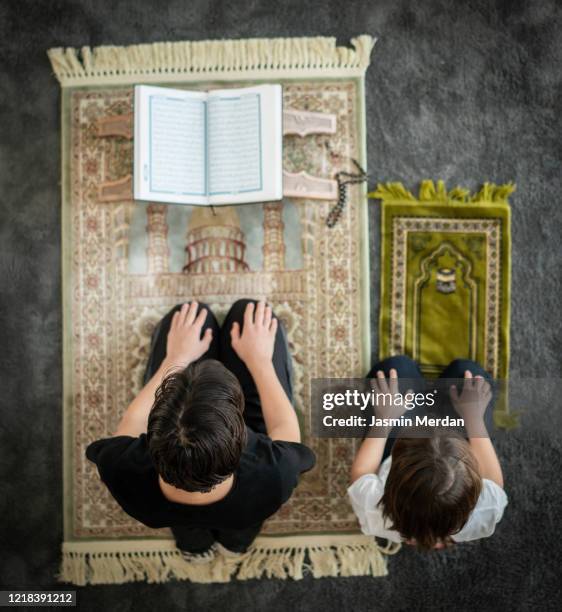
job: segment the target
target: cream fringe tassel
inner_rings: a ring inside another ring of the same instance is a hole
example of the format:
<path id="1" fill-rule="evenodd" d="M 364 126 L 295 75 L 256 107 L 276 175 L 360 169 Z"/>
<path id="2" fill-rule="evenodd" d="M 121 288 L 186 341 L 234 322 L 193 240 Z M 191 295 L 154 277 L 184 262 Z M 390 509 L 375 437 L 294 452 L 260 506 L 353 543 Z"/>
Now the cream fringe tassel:
<path id="1" fill-rule="evenodd" d="M 331 576 L 387 576 L 386 561 L 382 554 L 393 554 L 399 550 L 400 545 L 391 545 L 384 548 L 378 546 L 374 539 L 360 535 L 317 535 L 319 536 L 259 537 L 248 551 L 242 555 L 225 556 L 218 554 L 210 563 L 196 564 L 184 560 L 172 540 L 146 540 L 67 542 L 63 544 L 61 569 L 58 577 L 59 581 L 77 585 L 94 584 L 117 584 L 145 580 L 150 583 L 160 583 L 172 580 L 187 580 L 199 583 L 211 583 L 228 582 L 233 579 L 245 580 L 263 577 L 283 579 L 291 578 L 298 580 L 308 573 L 317 578 Z"/>
<path id="2" fill-rule="evenodd" d="M 63 87 L 115 83 L 188 81 L 213 77 L 223 79 L 258 78 L 271 78 L 298 74 L 302 76 L 355 74 L 362 75 L 368 66 L 375 39 L 369 35 L 361 35 L 350 40 L 354 48 L 337 47 L 335 37 L 254 38 L 253 39 L 164 42 L 126 46 L 109 46 L 73 48 L 52 48 L 47 51 L 55 75 Z"/>

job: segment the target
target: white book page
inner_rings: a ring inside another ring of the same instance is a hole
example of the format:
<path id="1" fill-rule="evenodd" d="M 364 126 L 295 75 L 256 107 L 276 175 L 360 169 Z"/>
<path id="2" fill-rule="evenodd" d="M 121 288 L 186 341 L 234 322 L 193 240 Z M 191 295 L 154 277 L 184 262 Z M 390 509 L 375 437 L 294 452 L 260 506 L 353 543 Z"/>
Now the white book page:
<path id="1" fill-rule="evenodd" d="M 175 203 L 208 204 L 207 191 L 207 181 L 206 114 L 207 94 L 203 92 L 190 92 L 176 89 L 146 86 L 136 86 L 135 94 L 135 199 Z"/>
<path id="2" fill-rule="evenodd" d="M 208 97 L 208 177 L 209 202 L 213 204 L 227 204 L 274 200 L 282 199 L 282 102 L 280 85 L 265 85 L 241 89 L 213 90 Z"/>

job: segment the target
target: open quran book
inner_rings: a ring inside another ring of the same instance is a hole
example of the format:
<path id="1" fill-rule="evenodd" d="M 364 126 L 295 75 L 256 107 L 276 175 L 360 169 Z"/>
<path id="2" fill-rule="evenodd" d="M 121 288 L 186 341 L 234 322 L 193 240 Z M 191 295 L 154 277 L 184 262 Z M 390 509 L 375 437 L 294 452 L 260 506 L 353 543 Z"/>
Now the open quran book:
<path id="1" fill-rule="evenodd" d="M 134 199 L 200 205 L 220 205 L 279 200 L 283 197 L 282 145 L 283 135 L 282 87 L 277 83 L 239 89 L 222 89 L 205 92 L 140 85 L 135 86 L 134 115 Z"/>

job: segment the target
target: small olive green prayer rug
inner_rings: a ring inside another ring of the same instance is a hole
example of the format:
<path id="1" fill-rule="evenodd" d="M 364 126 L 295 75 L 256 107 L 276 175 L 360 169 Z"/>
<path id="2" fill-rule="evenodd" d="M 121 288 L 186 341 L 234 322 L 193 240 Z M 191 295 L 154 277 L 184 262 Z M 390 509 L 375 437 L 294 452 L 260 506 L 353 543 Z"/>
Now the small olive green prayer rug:
<path id="1" fill-rule="evenodd" d="M 140 580 L 164 582 L 175 578 L 208 583 L 264 577 L 300 579 L 306 572 L 314 576 L 386 575 L 385 553 L 372 538 L 362 535 L 346 493 L 356 441 L 349 439 L 318 439 L 311 435 L 310 388 L 312 378 L 364 376 L 370 360 L 367 212 L 366 185 L 351 185 L 346 206 L 336 226 L 327 228 L 326 219 L 335 202 L 297 197 L 249 206 L 221 207 L 213 213 L 205 208 L 134 201 L 129 187 L 133 165 L 132 116 L 134 83 L 148 83 L 203 90 L 271 82 L 282 83 L 284 109 L 326 114 L 335 122 L 335 130 L 284 138 L 284 170 L 333 179 L 339 171 L 350 169 L 351 158 L 366 166 L 364 76 L 375 40 L 369 35 L 352 38 L 350 47 L 337 46 L 333 37 L 164 42 L 129 46 L 48 50 L 53 70 L 61 85 L 63 317 L 64 533 L 60 579 L 77 584 L 121 583 Z M 317 468 L 304 475 L 290 500 L 264 524 L 261 534 L 246 554 L 232 558 L 219 553 L 213 562 L 197 565 L 183 560 L 168 530 L 152 530 L 134 520 L 118 506 L 83 453 L 89 442 L 112 434 L 125 408 L 140 388 L 154 325 L 174 304 L 193 298 L 210 305 L 219 319 L 239 297 L 266 298 L 285 324 L 294 361 L 295 406 L 302 424 L 303 440 L 317 455 Z"/>
<path id="2" fill-rule="evenodd" d="M 448 192 L 443 182 L 422 181 L 417 198 L 400 183 L 379 184 L 369 197 L 382 199 L 381 234 L 381 288 L 379 328 L 379 358 L 405 353 L 418 361 L 425 376 L 437 376 L 450 361 L 457 357 L 478 361 L 496 380 L 507 380 L 509 361 L 510 281 L 510 209 L 507 198 L 516 188 L 511 184 L 497 186 L 486 182 L 478 193 L 471 195 L 468 190 L 457 187 Z M 503 391 L 497 401 L 494 419 L 497 426 L 508 427 L 515 425 L 515 415 L 509 413 L 507 396 Z"/>

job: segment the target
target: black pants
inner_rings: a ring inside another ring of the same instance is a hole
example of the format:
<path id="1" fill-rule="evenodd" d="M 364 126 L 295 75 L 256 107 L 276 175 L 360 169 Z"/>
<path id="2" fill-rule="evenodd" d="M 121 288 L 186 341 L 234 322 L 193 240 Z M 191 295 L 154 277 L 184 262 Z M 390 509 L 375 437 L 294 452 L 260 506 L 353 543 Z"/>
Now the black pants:
<path id="1" fill-rule="evenodd" d="M 221 329 L 214 315 L 206 304 L 199 304 L 198 315 L 202 308 L 207 310 L 207 316 L 202 329 L 202 335 L 210 327 L 213 332 L 213 338 L 209 349 L 200 359 L 216 359 L 222 362 L 239 380 L 245 399 L 244 419 L 248 428 L 259 433 L 267 433 L 258 392 L 254 381 L 249 371 L 232 347 L 230 331 L 234 322 L 239 322 L 241 333 L 243 329 L 244 314 L 247 304 L 256 300 L 241 299 L 234 303 L 226 316 Z M 207 529 L 176 526 L 171 528 L 179 549 L 194 553 L 206 552 L 216 540 L 229 550 L 237 552 L 244 552 L 258 534 L 261 528 L 261 524 L 243 530 Z M 166 355 L 167 337 L 173 315 L 183 305 L 179 304 L 164 316 L 153 332 L 150 352 L 144 378 L 145 385 L 157 371 Z M 290 401 L 293 399 L 292 386 L 292 366 L 285 329 L 279 320 L 272 361 L 275 371 Z"/>
<path id="2" fill-rule="evenodd" d="M 367 375 L 367 378 L 375 378 L 378 370 L 383 371 L 386 377 L 390 377 L 390 370 L 395 369 L 399 378 L 400 393 L 404 393 L 410 389 L 415 393 L 424 392 L 432 384 L 424 379 L 418 363 L 414 360 L 404 355 L 390 357 L 375 364 Z M 496 391 L 494 382 L 490 375 L 475 361 L 463 359 L 454 359 L 442 372 L 439 379 L 463 379 L 465 371 L 469 370 L 473 376 L 482 376 L 490 383 L 493 394 L 485 412 L 484 419 L 488 431 L 492 430 L 492 418 L 493 408 L 496 398 Z M 459 418 L 447 394 L 442 392 L 440 400 L 436 409 L 440 417 L 448 415 L 452 418 Z M 390 455 L 396 438 L 390 435 L 386 443 L 383 455 L 382 462 Z M 407 414 L 414 417 L 419 414 L 420 408 L 415 408 Z"/>

